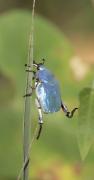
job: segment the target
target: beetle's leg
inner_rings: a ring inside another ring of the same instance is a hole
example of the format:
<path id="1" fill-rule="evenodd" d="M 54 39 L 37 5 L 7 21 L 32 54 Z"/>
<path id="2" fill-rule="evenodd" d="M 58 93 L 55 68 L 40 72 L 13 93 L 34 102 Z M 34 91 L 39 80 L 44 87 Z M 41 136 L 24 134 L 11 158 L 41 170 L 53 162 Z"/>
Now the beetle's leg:
<path id="1" fill-rule="evenodd" d="M 32 72 L 35 76 L 36 72 L 32 70 L 26 69 L 26 72 Z"/>
<path id="2" fill-rule="evenodd" d="M 30 86 L 30 87 L 32 90 L 32 92 L 26 94 L 22 97 L 27 97 L 32 96 L 32 94 L 35 89 L 35 87 Z"/>
<path id="3" fill-rule="evenodd" d="M 36 97 L 35 102 L 38 109 L 39 119 L 38 118 L 39 125 L 39 129 L 37 137 L 37 139 L 39 139 L 42 129 L 43 122 L 42 111 L 40 104 L 38 99 Z"/>
<path id="4" fill-rule="evenodd" d="M 26 72 L 32 72 L 35 80 L 36 72 L 37 71 L 31 70 L 29 65 L 25 64 L 25 67 L 28 67 L 28 69 L 26 69 Z"/>
<path id="5" fill-rule="evenodd" d="M 32 72 L 33 74 L 32 80 L 33 78 L 33 81 L 36 77 L 36 72 L 32 70 L 26 70 L 26 72 Z"/>
<path id="6" fill-rule="evenodd" d="M 29 72 L 33 72 L 33 70 L 31 70 L 31 66 L 27 64 L 25 64 L 26 71 Z"/>
<path id="7" fill-rule="evenodd" d="M 74 114 L 74 112 L 79 108 L 75 108 L 70 112 L 69 112 L 67 107 L 62 103 L 61 102 L 61 107 L 65 114 L 68 118 L 72 118 Z"/>
<path id="8" fill-rule="evenodd" d="M 45 59 L 43 57 L 41 65 L 42 63 L 42 66 L 45 62 Z"/>

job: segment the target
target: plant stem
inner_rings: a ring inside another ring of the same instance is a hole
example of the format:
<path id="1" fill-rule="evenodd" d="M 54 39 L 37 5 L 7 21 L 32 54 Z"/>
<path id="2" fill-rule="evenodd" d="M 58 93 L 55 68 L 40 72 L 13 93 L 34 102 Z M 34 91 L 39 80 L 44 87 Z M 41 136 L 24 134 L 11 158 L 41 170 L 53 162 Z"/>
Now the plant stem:
<path id="1" fill-rule="evenodd" d="M 23 148 L 24 162 L 25 164 L 26 160 L 29 150 L 31 129 L 31 116 L 30 118 L 31 110 L 30 112 L 31 108 L 31 98 L 27 96 L 25 98 L 24 116 L 24 127 Z M 28 59 L 28 64 L 31 68 L 32 71 L 33 69 L 33 50 L 34 42 L 33 43 L 34 36 L 34 12 L 35 4 L 35 0 L 33 0 L 33 6 L 32 15 L 32 19 L 31 30 L 29 40 L 29 44 Z M 31 72 L 27 72 L 26 85 L 26 90 L 25 92 L 26 94 L 31 93 L 32 89 L 29 87 L 32 86 L 32 74 Z M 29 178 L 29 159 L 28 159 L 26 164 L 24 168 L 23 175 L 23 180 L 28 180 Z"/>

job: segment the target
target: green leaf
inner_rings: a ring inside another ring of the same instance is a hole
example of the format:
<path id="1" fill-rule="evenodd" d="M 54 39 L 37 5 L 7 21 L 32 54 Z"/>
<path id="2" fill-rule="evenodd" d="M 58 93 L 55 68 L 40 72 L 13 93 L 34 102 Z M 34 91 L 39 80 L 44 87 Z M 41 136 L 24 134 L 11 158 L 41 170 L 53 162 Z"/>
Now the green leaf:
<path id="1" fill-rule="evenodd" d="M 92 88 L 84 88 L 80 93 L 79 97 L 80 99 L 79 115 L 78 122 L 78 128 L 77 135 L 78 143 L 79 147 L 82 160 L 84 160 L 86 157 L 94 141 L 94 89 Z"/>

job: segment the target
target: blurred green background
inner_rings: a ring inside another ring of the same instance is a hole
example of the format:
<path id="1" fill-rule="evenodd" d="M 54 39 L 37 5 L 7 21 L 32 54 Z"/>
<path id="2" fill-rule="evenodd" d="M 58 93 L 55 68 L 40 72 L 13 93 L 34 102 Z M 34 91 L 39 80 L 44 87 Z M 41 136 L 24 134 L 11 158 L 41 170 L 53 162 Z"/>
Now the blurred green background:
<path id="1" fill-rule="evenodd" d="M 80 1 L 74 0 L 68 1 L 70 0 L 36 0 L 36 8 L 35 29 L 34 56 L 39 62 L 44 57 L 46 60 L 45 66 L 53 72 L 59 81 L 63 101 L 65 102 L 69 109 L 71 109 L 75 106 L 79 106 L 79 94 L 82 89 L 87 86 L 91 86 L 93 78 L 94 52 L 94 0 L 84 0 Z M 0 180 L 15 180 L 22 165 L 23 141 L 23 121 L 24 101 L 23 94 L 24 96 L 26 74 L 24 65 L 27 61 L 29 35 L 31 24 L 31 20 L 32 0 L 0 0 Z M 84 162 L 82 162 L 76 138 L 78 113 L 77 112 L 71 121 L 65 117 L 61 110 L 60 112 L 49 115 L 44 115 L 44 125 L 41 137 L 33 146 L 31 157 L 30 178 L 36 180 L 94 180 L 94 145 L 92 146 L 88 155 Z M 37 123 L 38 116 L 34 101 L 35 95 L 32 99 L 33 106 L 32 113 L 32 135 Z"/>

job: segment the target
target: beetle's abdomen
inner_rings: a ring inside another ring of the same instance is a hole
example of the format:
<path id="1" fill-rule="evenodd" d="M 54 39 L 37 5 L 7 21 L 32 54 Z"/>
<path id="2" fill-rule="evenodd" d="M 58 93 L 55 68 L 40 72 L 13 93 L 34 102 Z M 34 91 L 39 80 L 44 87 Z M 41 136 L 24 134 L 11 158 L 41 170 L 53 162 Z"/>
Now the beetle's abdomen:
<path id="1" fill-rule="evenodd" d="M 59 90 L 59 88 L 58 84 L 56 80 L 54 80 L 53 83 L 49 84 L 50 83 L 39 83 L 36 89 L 36 93 L 40 103 L 42 110 L 46 113 L 51 113 L 59 111 L 61 107 L 61 98 Z"/>

